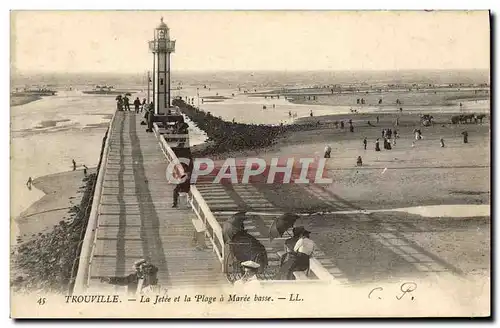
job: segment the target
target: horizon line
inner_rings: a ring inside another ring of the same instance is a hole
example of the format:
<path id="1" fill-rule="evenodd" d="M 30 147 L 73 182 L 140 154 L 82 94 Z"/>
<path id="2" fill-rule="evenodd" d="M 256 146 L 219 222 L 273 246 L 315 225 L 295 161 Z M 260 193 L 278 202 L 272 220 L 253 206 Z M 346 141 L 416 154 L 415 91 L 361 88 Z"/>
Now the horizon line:
<path id="1" fill-rule="evenodd" d="M 190 69 L 172 70 L 172 73 L 183 73 L 181 72 L 193 73 L 240 72 L 250 72 L 248 73 L 257 72 L 397 72 L 401 71 L 405 72 L 412 71 L 491 71 L 491 68 L 405 68 L 403 69 Z M 128 72 L 118 71 L 100 71 L 96 70 L 78 71 L 62 71 L 28 70 L 10 69 L 11 76 L 14 74 L 26 74 L 24 73 L 47 74 L 114 74 L 118 75 L 141 74 L 146 74 L 149 70 L 139 71 L 132 71 Z"/>

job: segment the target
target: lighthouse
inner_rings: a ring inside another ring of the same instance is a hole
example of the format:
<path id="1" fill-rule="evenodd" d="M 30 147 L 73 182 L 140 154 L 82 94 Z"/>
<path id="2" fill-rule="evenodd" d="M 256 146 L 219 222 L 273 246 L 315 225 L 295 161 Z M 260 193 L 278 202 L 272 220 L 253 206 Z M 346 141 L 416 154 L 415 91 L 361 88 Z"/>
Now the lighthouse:
<path id="1" fill-rule="evenodd" d="M 153 54 L 153 93 L 154 113 L 157 115 L 163 115 L 167 114 L 168 110 L 171 106 L 170 88 L 171 84 L 170 56 L 175 50 L 175 40 L 170 40 L 170 31 L 167 25 L 163 21 L 163 16 L 161 22 L 154 30 L 154 39 L 149 42 L 149 49 Z"/>

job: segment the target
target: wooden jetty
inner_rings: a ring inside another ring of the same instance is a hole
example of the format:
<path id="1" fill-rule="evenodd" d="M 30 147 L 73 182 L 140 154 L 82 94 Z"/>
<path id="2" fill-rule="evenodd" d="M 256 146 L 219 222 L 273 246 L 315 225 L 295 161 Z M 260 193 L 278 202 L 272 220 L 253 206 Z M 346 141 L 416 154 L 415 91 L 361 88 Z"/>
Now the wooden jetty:
<path id="1" fill-rule="evenodd" d="M 228 284 L 222 272 L 220 263 L 214 255 L 208 242 L 207 249 L 199 250 L 192 244 L 195 229 L 191 220 L 196 217 L 189 207 L 179 208 L 171 208 L 174 185 L 168 183 L 165 172 L 168 164 L 155 134 L 146 132 L 146 127 L 139 124 L 142 117 L 134 113 L 117 111 L 113 120 L 108 138 L 108 149 L 107 158 L 102 162 L 103 179 L 100 191 L 94 241 L 88 264 L 88 273 L 84 279 L 80 274 L 80 284 L 86 285 L 92 291 L 109 291 L 110 287 L 100 282 L 100 277 L 123 276 L 133 271 L 133 262 L 144 257 L 159 268 L 158 279 L 161 286 L 170 286 L 183 287 Z"/>

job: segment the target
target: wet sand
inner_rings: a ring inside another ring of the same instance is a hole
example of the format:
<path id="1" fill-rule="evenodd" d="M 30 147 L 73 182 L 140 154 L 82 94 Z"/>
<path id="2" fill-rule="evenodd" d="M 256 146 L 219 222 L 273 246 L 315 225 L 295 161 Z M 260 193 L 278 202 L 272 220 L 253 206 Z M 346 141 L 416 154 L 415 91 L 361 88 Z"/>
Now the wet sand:
<path id="1" fill-rule="evenodd" d="M 42 191 L 45 195 L 14 219 L 11 225 L 11 231 L 12 235 L 11 240 L 12 245 L 16 243 L 16 238 L 20 237 L 23 242 L 41 233 L 45 233 L 49 231 L 61 221 L 68 220 L 70 216 L 68 213 L 71 208 L 80 204 L 82 195 L 82 191 L 85 184 L 83 181 L 84 176 L 83 170 L 78 170 L 54 174 L 38 178 L 34 180 L 32 188 L 36 188 Z M 88 174 L 94 173 L 95 169 L 88 169 Z"/>
<path id="2" fill-rule="evenodd" d="M 28 96 L 11 96 L 10 99 L 10 106 L 12 107 L 22 105 L 35 101 L 42 99 L 42 97 L 40 96 L 34 95 L 30 95 Z"/>
<path id="3" fill-rule="evenodd" d="M 418 106 L 456 106 L 460 101 L 471 100 L 489 100 L 489 92 L 482 89 L 472 90 L 465 90 L 451 89 L 447 90 L 433 89 L 419 91 L 390 91 L 363 93 L 365 92 L 334 94 L 319 94 L 313 100 L 312 96 L 310 100 L 308 96 L 315 93 L 308 92 L 303 95 L 298 95 L 290 96 L 290 101 L 294 103 L 316 105 L 351 106 L 360 110 L 364 107 L 373 106 L 384 108 L 390 107 L 407 109 Z M 366 104 L 357 104 L 358 99 L 364 99 Z M 395 104 L 398 99 L 402 104 Z M 378 104 L 381 99 L 382 103 Z"/>
<path id="4" fill-rule="evenodd" d="M 17 218 L 11 222 L 11 249 L 10 268 L 11 286 L 14 293 L 20 293 L 38 291 L 49 291 L 66 292 L 75 259 L 75 254 L 83 232 L 86 226 L 85 213 L 92 199 L 90 192 L 95 179 L 94 169 L 90 169 L 88 173 L 90 180 L 84 177 L 82 170 L 66 172 L 50 175 L 35 179 L 33 188 L 39 188 L 46 194 L 32 205 Z"/>

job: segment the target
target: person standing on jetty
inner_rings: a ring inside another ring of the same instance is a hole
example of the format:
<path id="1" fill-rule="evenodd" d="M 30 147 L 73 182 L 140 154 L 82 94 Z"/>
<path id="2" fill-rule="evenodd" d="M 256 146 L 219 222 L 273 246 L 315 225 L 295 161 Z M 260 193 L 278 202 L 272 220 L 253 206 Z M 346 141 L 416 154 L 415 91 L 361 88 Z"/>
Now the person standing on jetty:
<path id="1" fill-rule="evenodd" d="M 123 100 L 121 95 L 118 95 L 115 99 L 117 103 L 117 109 L 118 111 L 122 111 L 123 109 Z"/>
<path id="2" fill-rule="evenodd" d="M 310 117 L 313 117 L 313 112 L 314 111 L 310 110 Z"/>
<path id="3" fill-rule="evenodd" d="M 469 132 L 465 131 L 461 133 L 463 136 L 463 143 L 468 143 L 468 133 Z"/>
<path id="4" fill-rule="evenodd" d="M 83 168 L 84 176 L 87 176 L 87 171 L 88 169 L 84 163 Z"/>
<path id="5" fill-rule="evenodd" d="M 145 120 L 146 118 L 148 129 L 147 127 L 146 132 L 153 132 L 154 113 L 154 105 L 152 101 L 149 106 L 149 108 L 145 115 Z"/>
<path id="6" fill-rule="evenodd" d="M 293 248 L 293 252 L 287 253 L 287 258 L 283 262 L 280 268 L 278 275 L 278 280 L 296 280 L 292 272 L 300 271 L 304 271 L 309 270 L 310 259 L 313 255 L 315 247 L 315 243 L 310 239 L 310 232 L 301 226 L 302 227 L 297 227 L 297 232 L 300 236 Z"/>
<path id="7" fill-rule="evenodd" d="M 184 174 L 180 179 L 185 178 L 185 181 L 180 183 L 175 186 L 173 193 L 173 203 L 172 208 L 176 208 L 178 205 L 178 199 L 180 192 L 187 193 L 190 191 L 190 178 L 189 169 L 188 165 L 182 163 L 182 167 L 183 167 L 185 173 Z"/>
<path id="8" fill-rule="evenodd" d="M 76 163 L 74 159 L 72 159 L 73 169 L 74 172 L 76 169 Z"/>
<path id="9" fill-rule="evenodd" d="M 365 136 L 363 140 L 364 150 L 368 149 L 367 148 L 367 139 Z"/>
<path id="10" fill-rule="evenodd" d="M 130 109 L 129 98 L 125 95 L 124 99 L 123 97 L 124 106 L 124 110 L 126 111 L 130 111 Z"/>
<path id="11" fill-rule="evenodd" d="M 375 144 L 375 151 L 381 151 L 379 143 L 379 139 L 377 137 Z"/>
<path id="12" fill-rule="evenodd" d="M 134 102 L 135 112 L 138 113 L 139 113 L 139 110 L 141 103 L 138 97 L 137 96 Z"/>
<path id="13" fill-rule="evenodd" d="M 260 268 L 260 264 L 250 260 L 251 261 L 246 261 L 241 263 L 241 267 L 242 266 L 244 270 L 244 274 L 243 275 L 239 280 L 235 281 L 234 286 L 239 287 L 237 286 L 241 287 L 245 285 L 250 285 L 250 286 L 254 285 L 259 287 L 260 283 L 257 277 L 258 269 Z"/>
<path id="14" fill-rule="evenodd" d="M 137 296 L 144 288 L 149 287 L 158 286 L 158 281 L 157 277 L 158 269 L 157 267 L 149 263 L 146 260 L 142 259 L 135 262 L 133 266 L 134 272 L 126 276 L 122 277 L 101 277 L 101 282 L 109 283 L 109 284 L 121 286 L 127 286 L 127 291 L 129 296 L 132 297 Z"/>

